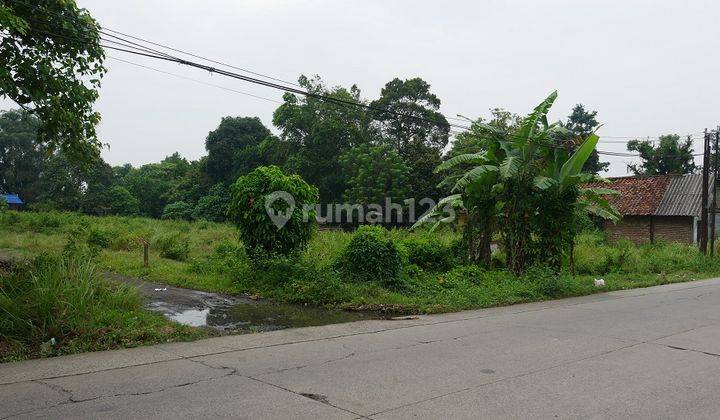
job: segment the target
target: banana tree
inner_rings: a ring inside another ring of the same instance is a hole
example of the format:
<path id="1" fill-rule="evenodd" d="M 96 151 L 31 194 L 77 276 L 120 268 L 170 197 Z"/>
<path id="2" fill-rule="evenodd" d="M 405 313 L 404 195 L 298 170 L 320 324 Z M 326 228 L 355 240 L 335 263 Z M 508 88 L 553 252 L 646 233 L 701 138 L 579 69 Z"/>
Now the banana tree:
<path id="1" fill-rule="evenodd" d="M 437 205 L 418 220 L 412 228 L 434 221 L 431 231 L 435 229 L 439 224 L 454 221 L 453 217 L 447 217 L 448 207 L 452 207 L 456 212 L 463 212 L 468 216 L 463 231 L 463 243 L 467 251 L 468 260 L 473 263 L 481 263 L 489 267 L 491 254 L 490 245 L 496 219 L 497 191 L 492 188 L 498 184 L 500 159 L 505 156 L 499 142 L 507 136 L 502 129 L 478 122 L 473 122 L 471 134 L 477 138 L 483 150 L 473 153 L 459 155 L 445 161 L 435 169 L 435 173 L 447 171 L 451 172 L 439 185 L 451 185 L 453 194 L 440 200 Z M 468 168 L 464 173 L 457 169 Z"/>
<path id="2" fill-rule="evenodd" d="M 547 149 L 544 159 L 545 163 L 541 172 L 534 178 L 533 183 L 539 197 L 537 219 L 534 225 L 534 233 L 536 237 L 538 260 L 558 270 L 561 266 L 563 250 L 569 248 L 569 255 L 572 262 L 576 222 L 575 218 L 582 211 L 615 221 L 619 220 L 620 215 L 606 200 L 604 196 L 618 192 L 606 188 L 586 187 L 582 185 L 592 182 L 606 182 L 606 180 L 594 174 L 582 172 L 582 168 L 596 147 L 599 137 L 594 133 L 589 136 L 576 148 L 575 152 L 570 155 L 565 147 L 554 146 Z"/>
<path id="3" fill-rule="evenodd" d="M 481 138 L 482 151 L 456 156 L 442 163 L 435 171 L 443 171 L 463 165 L 471 167 L 463 173 L 445 181 L 453 183 L 452 195 L 441 201 L 438 206 L 418 221 L 415 226 L 434 220 L 436 224 L 446 221 L 442 216 L 450 203 L 467 211 L 469 220 L 464 233 L 480 240 L 468 241 L 471 260 L 489 262 L 490 238 L 496 226 L 503 237 L 509 269 L 518 275 L 541 254 L 546 263 L 556 264 L 562 249 L 553 248 L 539 253 L 536 238 L 549 238 L 548 232 L 568 229 L 570 225 L 557 223 L 545 212 L 550 209 L 567 219 L 577 206 L 606 218 L 617 218 L 617 213 L 602 196 L 610 192 L 596 189 L 582 189 L 580 184 L 598 179 L 593 175 L 582 173 L 582 167 L 597 143 L 597 136 L 593 134 L 571 155 L 556 144 L 556 139 L 563 129 L 559 124 L 547 124 L 547 114 L 558 94 L 554 91 L 542 102 L 511 133 L 503 133 L 490 126 L 478 125 L 477 134 Z M 548 252 L 552 254 L 552 260 L 548 261 Z M 474 257 L 472 252 L 479 249 Z"/>

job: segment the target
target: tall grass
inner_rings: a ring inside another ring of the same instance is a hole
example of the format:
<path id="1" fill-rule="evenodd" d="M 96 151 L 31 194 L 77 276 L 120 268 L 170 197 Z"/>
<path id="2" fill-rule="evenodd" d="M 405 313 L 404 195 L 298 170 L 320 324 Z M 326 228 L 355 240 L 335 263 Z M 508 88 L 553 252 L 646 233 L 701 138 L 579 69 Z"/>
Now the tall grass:
<path id="1" fill-rule="evenodd" d="M 407 312 L 437 312 L 475 308 L 667 283 L 720 275 L 720 259 L 701 255 L 694 246 L 679 244 L 649 244 L 636 246 L 626 241 L 608 242 L 602 232 L 586 232 L 577 237 L 574 256 L 577 276 L 567 271 L 557 274 L 540 267 L 530 270 L 524 277 L 516 277 L 501 269 L 486 270 L 466 264 L 460 256 L 459 234 L 447 228 L 431 233 L 392 229 L 388 235 L 399 247 L 405 258 L 402 286 L 392 290 L 383 286 L 381 281 L 357 282 L 338 269 L 338 258 L 351 239 L 352 233 L 339 231 L 319 231 L 315 233 L 306 251 L 296 260 L 278 260 L 261 269 L 250 264 L 237 237 L 235 228 L 229 224 L 160 220 L 132 217 L 94 217 L 68 213 L 10 213 L 0 214 L 0 253 L 3 247 L 24 255 L 35 255 L 38 251 L 61 250 L 70 239 L 100 247 L 98 262 L 100 269 L 195 289 L 233 293 L 249 293 L 284 301 L 357 309 L 374 309 Z M 150 241 L 150 266 L 144 268 L 139 237 Z M 607 287 L 598 290 L 592 281 L 597 277 L 604 277 Z M 495 267 L 502 267 L 502 251 L 494 254 Z M 180 254 L 166 252 L 179 242 L 183 245 Z"/>
<path id="2" fill-rule="evenodd" d="M 636 245 L 624 239 L 614 242 L 607 241 L 602 232 L 587 232 L 577 236 L 575 251 L 575 262 L 578 273 L 595 275 L 632 273 L 637 274 L 656 274 L 686 271 L 686 272 L 707 273 L 720 271 L 720 258 L 714 258 L 701 254 L 697 247 L 679 243 L 669 243 L 659 242 L 654 244 L 648 243 Z"/>
<path id="3" fill-rule="evenodd" d="M 116 284 L 108 284 L 99 277 L 96 266 L 88 252 L 69 250 L 68 252 L 43 254 L 29 262 L 16 264 L 11 272 L 0 276 L 0 341 L 0 361 L 36 355 L 50 355 L 89 350 L 127 347 L 147 343 L 203 336 L 204 332 L 168 322 L 161 316 L 144 311 L 139 293 L 132 287 Z"/>

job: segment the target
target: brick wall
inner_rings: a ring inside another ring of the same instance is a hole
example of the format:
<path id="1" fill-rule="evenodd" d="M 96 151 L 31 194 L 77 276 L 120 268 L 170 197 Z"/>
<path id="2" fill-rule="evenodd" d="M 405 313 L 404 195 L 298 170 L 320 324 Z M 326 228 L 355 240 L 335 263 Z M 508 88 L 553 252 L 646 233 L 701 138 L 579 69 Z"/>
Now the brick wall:
<path id="1" fill-rule="evenodd" d="M 655 217 L 654 220 L 655 236 L 656 240 L 661 240 L 665 242 L 678 242 L 692 244 L 693 240 L 692 236 L 693 230 L 693 218 L 679 216 L 673 217 L 667 216 L 665 217 Z"/>
<path id="2" fill-rule="evenodd" d="M 605 221 L 605 229 L 608 234 L 608 238 L 612 241 L 616 241 L 621 238 L 625 238 L 636 244 L 638 244 L 650 241 L 650 220 L 649 216 L 624 216 L 616 225 L 610 221 Z"/>
<path id="3" fill-rule="evenodd" d="M 622 220 L 616 224 L 608 221 L 605 222 L 605 229 L 608 233 L 609 240 L 616 241 L 621 238 L 625 238 L 636 244 L 650 242 L 651 238 L 651 220 L 650 216 L 624 216 Z M 692 243 L 693 222 L 693 218 L 688 216 L 655 216 L 651 219 L 654 226 L 655 239 L 667 242 L 673 242 Z"/>

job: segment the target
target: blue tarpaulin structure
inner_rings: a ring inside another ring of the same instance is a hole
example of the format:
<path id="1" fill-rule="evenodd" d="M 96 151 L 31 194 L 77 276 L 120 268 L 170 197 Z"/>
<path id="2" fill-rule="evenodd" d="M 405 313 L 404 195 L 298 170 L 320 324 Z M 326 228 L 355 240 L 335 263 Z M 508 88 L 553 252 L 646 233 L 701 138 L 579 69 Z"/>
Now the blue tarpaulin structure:
<path id="1" fill-rule="evenodd" d="M 24 203 L 23 202 L 17 194 L 1 194 L 0 197 L 6 201 L 8 205 L 11 209 L 17 209 L 21 207 Z"/>

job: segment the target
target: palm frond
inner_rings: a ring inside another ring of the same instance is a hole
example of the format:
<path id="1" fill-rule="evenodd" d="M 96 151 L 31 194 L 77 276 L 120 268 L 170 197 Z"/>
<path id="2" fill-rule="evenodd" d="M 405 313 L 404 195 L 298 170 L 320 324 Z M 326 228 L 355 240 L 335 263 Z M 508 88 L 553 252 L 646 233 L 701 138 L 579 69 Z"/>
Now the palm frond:
<path id="1" fill-rule="evenodd" d="M 557 97 L 557 91 L 553 91 L 548 97 L 537 106 L 535 108 L 532 113 L 527 116 L 522 122 L 521 126 L 514 135 L 514 140 L 523 143 L 527 143 L 528 141 L 533 135 L 538 125 L 538 122 L 544 118 Z"/>
<path id="2" fill-rule="evenodd" d="M 533 181 L 534 186 L 539 190 L 545 190 L 551 187 L 556 184 L 556 181 L 552 178 L 544 176 L 536 176 L 534 180 Z"/>
<path id="3" fill-rule="evenodd" d="M 581 196 L 577 202 L 587 211 L 607 219 L 617 222 L 623 216 L 601 195 L 591 188 L 581 190 Z"/>
<path id="4" fill-rule="evenodd" d="M 465 187 L 469 184 L 479 179 L 489 173 L 498 171 L 498 167 L 494 165 L 479 165 L 470 170 L 463 175 L 456 183 L 452 191 L 458 191 Z"/>
<path id="5" fill-rule="evenodd" d="M 438 216 L 443 216 L 445 212 L 444 210 L 447 205 L 449 205 L 454 208 L 462 208 L 464 205 L 461 194 L 453 194 L 442 199 L 432 208 L 430 209 L 417 220 L 410 229 L 414 229 L 419 226 L 433 220 Z M 450 218 L 446 217 L 439 220 L 440 221 L 444 221 Z"/>
<path id="6" fill-rule="evenodd" d="M 591 134 L 577 149 L 563 165 L 560 170 L 560 179 L 563 184 L 567 184 L 571 176 L 581 173 L 583 166 L 595 148 L 599 138 L 596 134 Z"/>
<path id="7" fill-rule="evenodd" d="M 518 174 L 521 168 L 522 160 L 517 156 L 509 156 L 499 165 L 499 171 L 500 175 L 503 179 L 507 179 L 512 177 Z"/>
<path id="8" fill-rule="evenodd" d="M 441 171 L 446 170 L 461 164 L 466 163 L 483 163 L 487 161 L 487 156 L 488 156 L 486 152 L 476 153 L 464 154 L 453 157 L 441 163 L 434 171 L 436 173 Z"/>
<path id="9" fill-rule="evenodd" d="M 591 193 L 597 195 L 619 195 L 620 193 L 619 191 L 612 189 L 608 188 L 596 187 L 591 187 L 589 188 L 581 188 L 580 191 L 581 195 L 588 193 Z"/>

